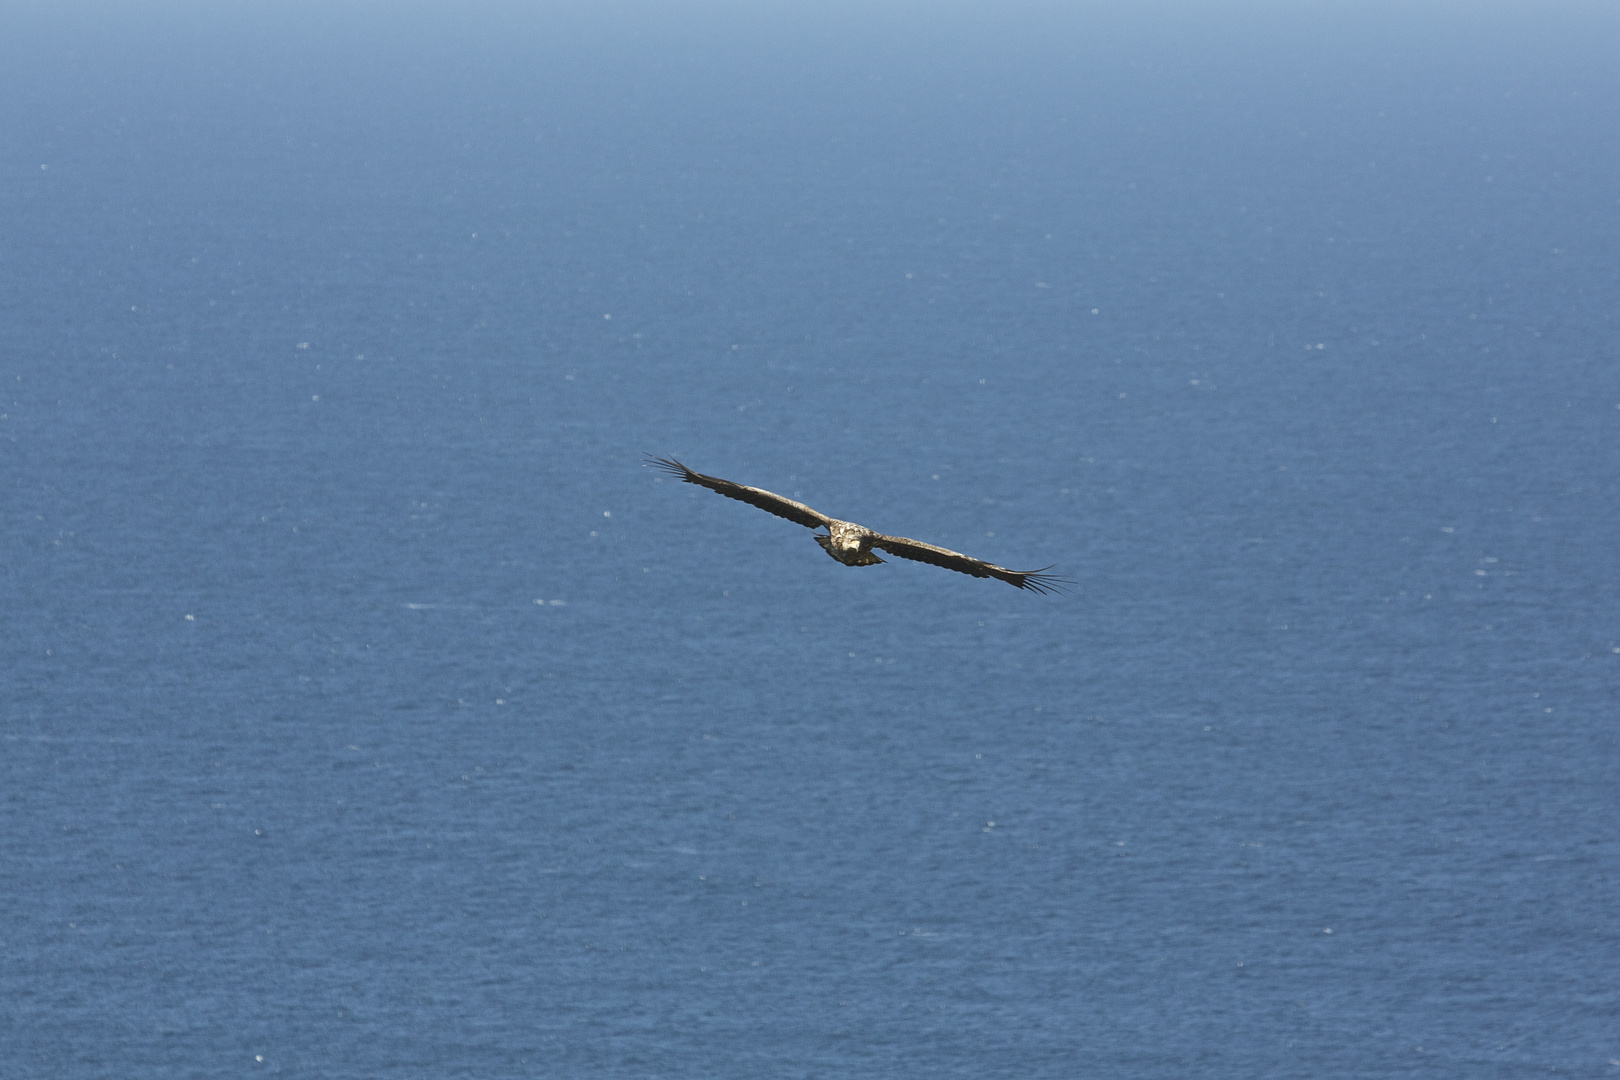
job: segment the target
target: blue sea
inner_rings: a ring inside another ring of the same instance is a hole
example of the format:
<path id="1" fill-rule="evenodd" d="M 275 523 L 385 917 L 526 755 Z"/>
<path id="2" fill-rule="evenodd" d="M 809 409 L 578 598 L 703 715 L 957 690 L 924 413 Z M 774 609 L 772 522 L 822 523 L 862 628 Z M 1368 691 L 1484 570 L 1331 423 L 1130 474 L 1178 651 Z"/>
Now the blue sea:
<path id="1" fill-rule="evenodd" d="M 83 3 L 10 5 L 0 16 L 0 1063 L 5 1078 L 1115 1078 L 1620 1077 L 1620 23 L 1611 4 L 993 3 Z M 1049 597 L 907 561 L 843 568 L 799 526 L 642 467 L 643 453 L 793 497 L 835 517 L 1074 581 Z"/>

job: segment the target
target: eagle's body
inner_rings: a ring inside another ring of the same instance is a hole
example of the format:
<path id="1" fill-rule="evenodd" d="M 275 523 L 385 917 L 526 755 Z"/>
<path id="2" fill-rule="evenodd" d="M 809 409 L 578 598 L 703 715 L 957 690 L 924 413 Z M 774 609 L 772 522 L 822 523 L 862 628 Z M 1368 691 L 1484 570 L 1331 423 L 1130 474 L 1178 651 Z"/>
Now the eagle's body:
<path id="1" fill-rule="evenodd" d="M 832 519 L 828 524 L 829 532 L 826 536 L 817 534 L 814 538 L 831 557 L 846 565 L 853 566 L 874 565 L 885 561 L 870 553 L 874 539 L 878 534 L 857 524 Z"/>
<path id="2" fill-rule="evenodd" d="M 910 539 L 878 533 L 858 524 L 832 518 L 794 500 L 770 492 L 698 473 L 672 459 L 651 458 L 647 461 L 686 482 L 697 484 L 810 528 L 827 528 L 827 534 L 813 537 L 832 558 L 847 566 L 870 566 L 886 561 L 873 554 L 873 547 L 902 558 L 928 563 L 977 577 L 993 577 L 1023 589 L 1044 593 L 1062 590 L 1067 581 L 1042 571 L 1015 571 L 950 550 Z"/>

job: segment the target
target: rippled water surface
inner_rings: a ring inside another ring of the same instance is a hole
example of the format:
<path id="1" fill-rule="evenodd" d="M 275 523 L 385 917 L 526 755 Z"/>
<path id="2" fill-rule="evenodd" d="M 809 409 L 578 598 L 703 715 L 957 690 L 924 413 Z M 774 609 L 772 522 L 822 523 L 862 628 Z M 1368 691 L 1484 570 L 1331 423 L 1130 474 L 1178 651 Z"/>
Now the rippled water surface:
<path id="1" fill-rule="evenodd" d="M 1597 9 L 1451 10 L 822 8 L 188 8 L 12 10 L 0 47 L 0 965 L 0 1038 L 7 1077 L 62 1077 L 1518 1077 L 1619 1075 L 1620 570 L 1616 20 Z M 643 451 L 795 497 L 830 514 L 1026 569 L 1053 563 L 1075 586 L 1047 597 L 913 563 L 841 568 L 800 527 L 640 467 Z"/>

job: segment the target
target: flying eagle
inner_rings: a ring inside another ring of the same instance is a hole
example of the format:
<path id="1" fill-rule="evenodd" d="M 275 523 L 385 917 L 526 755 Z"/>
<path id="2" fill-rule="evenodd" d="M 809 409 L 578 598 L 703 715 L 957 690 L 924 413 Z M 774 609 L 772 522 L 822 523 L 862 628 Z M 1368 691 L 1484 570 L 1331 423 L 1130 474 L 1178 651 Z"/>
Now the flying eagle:
<path id="1" fill-rule="evenodd" d="M 833 519 L 800 502 L 760 489 L 697 473 L 676 460 L 648 456 L 647 465 L 658 467 L 684 481 L 703 486 L 724 496 L 744 502 L 808 528 L 827 528 L 828 534 L 813 537 L 831 557 L 847 566 L 866 566 L 885 562 L 871 552 L 875 548 L 905 559 L 927 563 L 980 578 L 993 577 L 1018 587 L 1040 593 L 1061 592 L 1068 580 L 1040 571 L 1015 571 L 944 548 L 907 538 L 881 534 L 854 523 Z"/>

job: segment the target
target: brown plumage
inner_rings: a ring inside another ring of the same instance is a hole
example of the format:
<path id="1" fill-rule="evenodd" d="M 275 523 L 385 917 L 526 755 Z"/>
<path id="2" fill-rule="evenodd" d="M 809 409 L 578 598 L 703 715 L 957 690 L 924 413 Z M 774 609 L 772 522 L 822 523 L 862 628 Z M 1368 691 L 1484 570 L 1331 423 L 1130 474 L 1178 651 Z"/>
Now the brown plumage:
<path id="1" fill-rule="evenodd" d="M 865 566 L 885 562 L 871 551 L 875 548 L 904 559 L 927 563 L 980 578 L 993 577 L 1018 587 L 1040 593 L 1062 592 L 1064 585 L 1073 583 L 1042 571 L 1015 571 L 944 548 L 908 538 L 884 535 L 851 522 L 834 519 L 804 504 L 768 491 L 697 473 L 675 460 L 649 456 L 646 464 L 657 467 L 688 483 L 700 485 L 727 497 L 738 500 L 811 529 L 826 528 L 828 533 L 813 537 L 830 556 L 848 566 Z"/>

